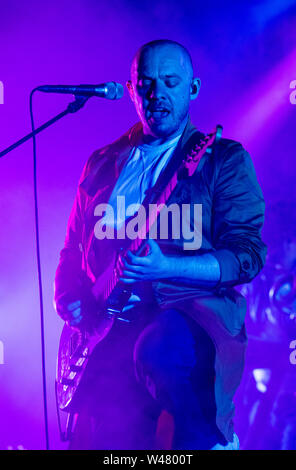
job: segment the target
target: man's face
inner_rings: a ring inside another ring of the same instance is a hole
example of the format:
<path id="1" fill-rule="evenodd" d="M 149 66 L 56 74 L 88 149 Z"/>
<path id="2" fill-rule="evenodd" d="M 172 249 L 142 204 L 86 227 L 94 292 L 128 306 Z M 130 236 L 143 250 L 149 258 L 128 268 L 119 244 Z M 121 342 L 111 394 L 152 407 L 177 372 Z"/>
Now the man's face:
<path id="1" fill-rule="evenodd" d="M 183 129 L 188 117 L 190 100 L 195 98 L 198 92 L 192 94 L 192 71 L 186 56 L 180 48 L 170 45 L 160 45 L 162 46 L 151 47 L 143 51 L 133 63 L 131 75 L 131 81 L 127 84 L 131 98 L 135 105 L 136 110 L 143 125 L 144 134 L 159 138 L 163 138 L 177 134 L 179 129 Z M 199 82 L 197 84 L 199 90 Z"/>

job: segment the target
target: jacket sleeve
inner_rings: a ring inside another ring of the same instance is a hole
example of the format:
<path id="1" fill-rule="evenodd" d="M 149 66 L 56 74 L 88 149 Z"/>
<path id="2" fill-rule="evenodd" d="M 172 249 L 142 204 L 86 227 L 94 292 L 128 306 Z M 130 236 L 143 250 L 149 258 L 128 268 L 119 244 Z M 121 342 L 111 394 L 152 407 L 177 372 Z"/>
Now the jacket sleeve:
<path id="1" fill-rule="evenodd" d="M 72 301 L 77 300 L 80 298 L 83 281 L 86 277 L 82 269 L 82 239 L 83 217 L 83 213 L 86 203 L 87 194 L 81 189 L 80 184 L 86 177 L 88 170 L 88 161 L 84 167 L 79 183 L 74 202 L 71 211 L 67 226 L 64 246 L 60 253 L 59 263 L 56 271 L 54 283 L 54 303 L 57 313 L 62 316 L 65 305 Z"/>
<path id="2" fill-rule="evenodd" d="M 257 275 L 264 265 L 267 248 L 261 239 L 261 231 L 264 220 L 265 203 L 262 192 L 257 180 L 253 163 L 249 155 L 240 144 L 234 143 L 225 153 L 221 167 L 215 183 L 213 206 L 213 244 L 216 250 L 212 253 L 218 261 L 220 266 L 220 281 L 216 287 L 231 286 L 249 282 Z"/>

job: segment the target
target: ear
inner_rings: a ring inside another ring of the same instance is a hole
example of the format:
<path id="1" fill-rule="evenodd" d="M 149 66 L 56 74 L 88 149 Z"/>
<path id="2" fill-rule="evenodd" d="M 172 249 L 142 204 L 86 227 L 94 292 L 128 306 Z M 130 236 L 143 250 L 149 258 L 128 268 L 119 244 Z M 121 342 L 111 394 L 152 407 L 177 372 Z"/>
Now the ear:
<path id="1" fill-rule="evenodd" d="M 201 84 L 201 80 L 198 78 L 193 78 L 191 83 L 190 98 L 192 100 L 196 99 L 199 93 L 200 88 Z"/>
<path id="2" fill-rule="evenodd" d="M 132 84 L 131 80 L 129 80 L 126 82 L 126 86 L 128 90 L 131 100 L 134 102 L 134 93 Z"/>

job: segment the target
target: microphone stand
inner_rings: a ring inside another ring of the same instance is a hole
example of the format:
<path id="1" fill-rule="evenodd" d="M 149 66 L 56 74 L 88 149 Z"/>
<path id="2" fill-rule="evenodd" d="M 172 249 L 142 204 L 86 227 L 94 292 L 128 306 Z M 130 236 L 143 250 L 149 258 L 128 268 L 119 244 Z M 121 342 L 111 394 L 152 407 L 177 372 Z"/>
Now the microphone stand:
<path id="1" fill-rule="evenodd" d="M 39 291 L 40 309 L 41 333 L 42 368 L 43 398 L 44 417 L 45 425 L 45 432 L 46 450 L 49 450 L 49 431 L 48 427 L 47 404 L 46 380 L 45 363 L 45 350 L 44 327 L 44 321 L 42 292 L 41 269 L 39 239 L 38 205 L 37 204 L 36 171 L 36 150 L 34 137 L 39 133 L 60 119 L 68 114 L 76 112 L 82 108 L 90 96 L 82 95 L 75 95 L 75 101 L 71 102 L 65 110 L 39 127 L 34 129 L 32 109 L 32 95 L 37 89 L 35 88 L 30 95 L 30 107 L 32 127 L 33 131 L 4 150 L 0 154 L 0 158 L 19 146 L 28 140 L 33 137 L 34 169 L 34 188 L 35 210 L 36 243 Z"/>
<path id="2" fill-rule="evenodd" d="M 16 142 L 2 151 L 0 153 L 0 158 L 19 146 L 51 125 L 68 114 L 76 112 L 82 108 L 86 102 L 91 96 L 79 95 L 75 96 L 75 101 L 71 102 L 65 110 L 39 127 Z"/>

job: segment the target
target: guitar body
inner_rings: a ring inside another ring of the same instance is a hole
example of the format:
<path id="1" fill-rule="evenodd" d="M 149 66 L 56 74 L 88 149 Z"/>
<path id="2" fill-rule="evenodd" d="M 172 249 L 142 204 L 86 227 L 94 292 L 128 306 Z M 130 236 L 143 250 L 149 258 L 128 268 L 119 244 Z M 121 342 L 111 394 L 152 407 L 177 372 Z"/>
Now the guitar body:
<path id="1" fill-rule="evenodd" d="M 106 300 L 104 298 L 104 292 L 108 292 L 111 276 L 116 266 L 117 254 L 105 271 L 99 276 L 92 289 L 93 295 L 97 301 L 97 311 L 91 318 L 91 327 L 80 329 L 65 324 L 62 331 L 60 339 L 56 368 L 56 398 L 59 409 L 64 411 L 68 411 L 78 388 L 92 352 L 98 343 L 104 339 L 111 329 L 114 323 L 118 318 L 126 322 L 130 321 L 127 314 L 120 316 L 125 305 L 131 293 L 130 291 L 122 287 L 116 286 Z"/>
<path id="2" fill-rule="evenodd" d="M 73 328 L 65 324 L 62 331 L 59 345 L 56 375 L 56 396 L 58 405 L 60 409 L 66 411 L 68 410 L 76 392 L 88 363 L 89 358 L 95 347 L 109 333 L 116 318 L 103 315 L 102 319 L 98 320 L 98 326 L 95 332 L 91 333 Z"/>

